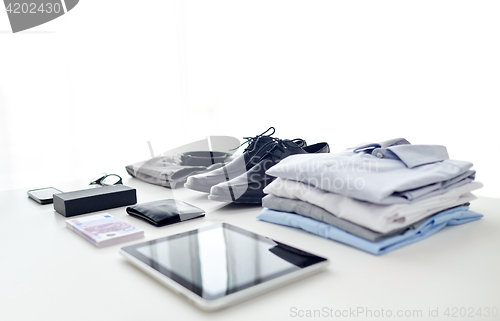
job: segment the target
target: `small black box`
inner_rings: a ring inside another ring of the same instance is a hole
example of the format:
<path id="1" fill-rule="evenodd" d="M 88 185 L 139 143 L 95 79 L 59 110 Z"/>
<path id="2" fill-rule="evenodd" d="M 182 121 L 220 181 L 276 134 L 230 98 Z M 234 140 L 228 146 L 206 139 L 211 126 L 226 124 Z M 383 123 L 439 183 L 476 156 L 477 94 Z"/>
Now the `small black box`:
<path id="1" fill-rule="evenodd" d="M 59 213 L 67 217 L 98 211 L 125 206 L 132 205 L 137 203 L 136 190 L 137 189 L 122 185 L 114 185 L 81 190 L 77 191 L 55 194 L 53 198 L 54 209 Z"/>

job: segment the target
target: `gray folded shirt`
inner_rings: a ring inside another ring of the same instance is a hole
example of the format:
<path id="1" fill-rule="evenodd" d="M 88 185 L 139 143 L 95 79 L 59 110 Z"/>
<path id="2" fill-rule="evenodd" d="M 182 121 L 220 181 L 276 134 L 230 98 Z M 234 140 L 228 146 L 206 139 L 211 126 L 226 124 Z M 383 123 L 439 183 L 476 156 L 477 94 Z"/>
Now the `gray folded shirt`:
<path id="1" fill-rule="evenodd" d="M 126 166 L 127 172 L 132 176 L 149 183 L 166 187 L 173 188 L 182 187 L 189 176 L 214 170 L 224 165 L 224 163 L 217 163 L 210 166 L 189 166 L 181 165 L 179 161 L 175 157 L 167 156 L 158 156 L 151 159 Z M 228 158 L 227 161 L 233 160 L 232 158 Z"/>
<path id="2" fill-rule="evenodd" d="M 182 187 L 189 176 L 206 172 L 216 169 L 231 161 L 232 157 L 225 157 L 232 155 L 239 146 L 239 140 L 230 136 L 208 136 L 207 138 L 183 145 L 163 153 L 162 156 L 151 157 L 151 159 L 126 166 L 127 172 L 134 177 L 149 183 L 166 187 L 173 188 Z M 151 147 L 151 155 L 154 155 Z"/>
<path id="3" fill-rule="evenodd" d="M 397 235 L 404 233 L 407 229 L 414 229 L 420 225 L 425 219 L 406 227 L 395 230 L 388 233 L 381 233 L 373 231 L 346 220 L 337 217 L 322 208 L 304 201 L 284 198 L 276 196 L 272 194 L 269 194 L 262 199 L 262 206 L 275 210 L 285 212 L 291 212 L 315 219 L 319 221 L 324 222 L 339 228 L 347 232 L 373 242 L 375 242 Z"/>

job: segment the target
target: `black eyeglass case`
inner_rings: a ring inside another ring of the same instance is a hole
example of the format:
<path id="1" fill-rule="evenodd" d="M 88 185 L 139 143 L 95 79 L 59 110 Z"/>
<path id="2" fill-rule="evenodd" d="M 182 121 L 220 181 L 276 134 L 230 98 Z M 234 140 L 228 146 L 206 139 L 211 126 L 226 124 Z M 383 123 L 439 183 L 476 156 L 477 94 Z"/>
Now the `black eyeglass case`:
<path id="1" fill-rule="evenodd" d="M 55 194 L 53 198 L 54 209 L 59 213 L 67 217 L 94 212 L 99 211 L 135 204 L 137 203 L 136 193 L 136 189 L 123 185 L 117 185 L 113 186 L 107 186 L 87 189 L 64 193 Z"/>
<path id="2" fill-rule="evenodd" d="M 160 227 L 188 220 L 205 216 L 204 210 L 185 202 L 173 199 L 165 199 L 146 203 L 138 204 L 127 208 L 126 210 L 129 215 L 143 220 L 157 227 Z"/>

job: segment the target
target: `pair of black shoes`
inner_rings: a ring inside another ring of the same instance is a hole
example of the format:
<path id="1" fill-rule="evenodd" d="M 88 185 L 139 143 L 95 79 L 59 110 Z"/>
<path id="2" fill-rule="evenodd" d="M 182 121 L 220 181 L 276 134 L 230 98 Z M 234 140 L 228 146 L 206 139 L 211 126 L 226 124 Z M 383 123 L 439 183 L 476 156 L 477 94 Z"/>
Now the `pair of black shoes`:
<path id="1" fill-rule="evenodd" d="M 320 143 L 308 146 L 303 139 L 284 140 L 272 137 L 275 131 L 274 127 L 270 127 L 267 131 L 254 137 L 245 137 L 246 141 L 249 145 L 242 154 L 226 165 L 213 171 L 206 173 L 188 177 L 185 187 L 194 190 L 209 193 L 208 198 L 215 201 L 241 203 L 260 203 L 264 196 L 263 189 L 276 178 L 266 175 L 265 171 L 276 164 L 285 157 L 296 154 L 323 153 L 329 153 L 329 145 L 326 143 Z"/>

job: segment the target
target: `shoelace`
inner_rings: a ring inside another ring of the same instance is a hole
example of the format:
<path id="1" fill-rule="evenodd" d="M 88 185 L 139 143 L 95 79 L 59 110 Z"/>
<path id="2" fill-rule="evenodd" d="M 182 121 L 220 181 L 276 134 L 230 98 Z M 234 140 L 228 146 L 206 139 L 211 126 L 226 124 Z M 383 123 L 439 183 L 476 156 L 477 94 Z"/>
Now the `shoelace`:
<path id="1" fill-rule="evenodd" d="M 260 161 L 265 158 L 269 155 L 271 156 L 271 160 L 275 163 L 280 160 L 279 156 L 277 155 L 277 151 L 284 153 L 286 148 L 295 147 L 304 147 L 307 145 L 305 140 L 297 138 L 292 140 L 284 140 L 276 138 L 273 138 L 273 140 L 264 145 L 262 148 L 265 148 L 271 144 L 275 145 L 267 151 L 264 155 L 260 157 L 259 161 Z M 276 157 L 277 159 L 274 158 Z"/>
<path id="2" fill-rule="evenodd" d="M 272 136 L 275 132 L 275 128 L 273 127 L 269 127 L 266 131 L 260 134 L 253 137 L 243 137 L 246 141 L 241 144 L 237 147 L 230 150 L 235 150 L 246 144 L 248 144 L 248 145 L 243 152 L 248 152 L 246 151 L 252 152 L 257 144 L 258 140 L 262 137 L 266 136 L 268 137 Z M 272 131 L 271 133 L 266 135 L 267 132 Z"/>

